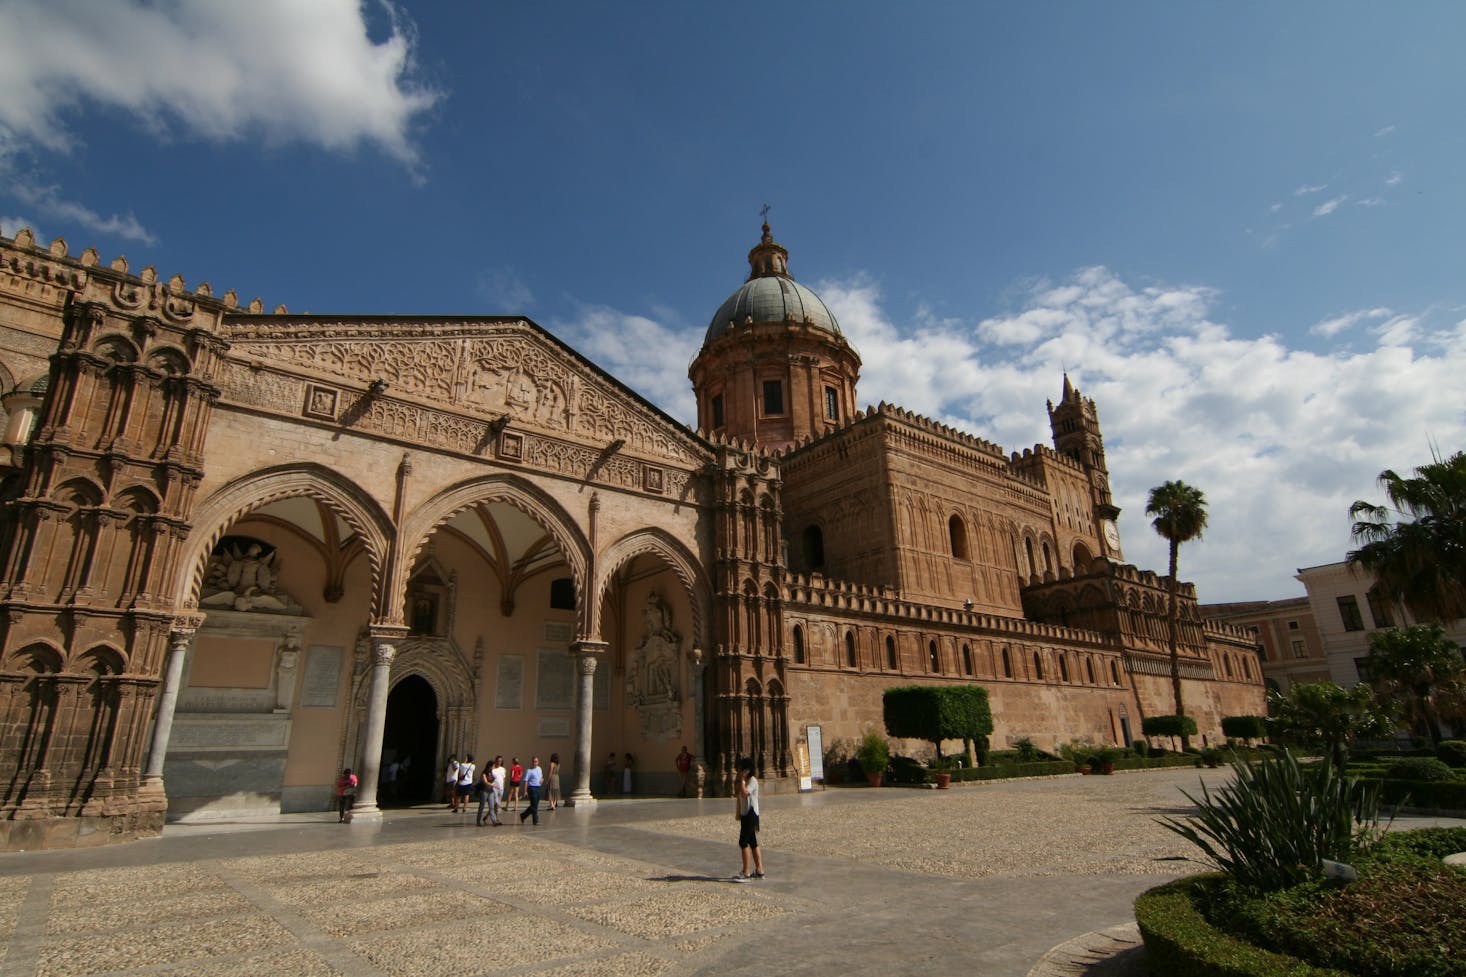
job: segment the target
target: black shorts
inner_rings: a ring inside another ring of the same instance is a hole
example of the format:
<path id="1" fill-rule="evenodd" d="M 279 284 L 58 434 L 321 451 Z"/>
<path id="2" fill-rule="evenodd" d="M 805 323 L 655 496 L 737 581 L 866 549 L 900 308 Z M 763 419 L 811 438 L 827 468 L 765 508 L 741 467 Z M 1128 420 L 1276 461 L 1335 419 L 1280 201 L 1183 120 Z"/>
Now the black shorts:
<path id="1" fill-rule="evenodd" d="M 759 814 L 752 812 L 741 815 L 740 823 L 739 848 L 758 848 L 757 833 L 759 829 Z"/>
<path id="2" fill-rule="evenodd" d="M 456 793 L 458 797 L 465 798 L 469 796 L 472 790 L 471 785 L 460 784 L 455 786 Z"/>

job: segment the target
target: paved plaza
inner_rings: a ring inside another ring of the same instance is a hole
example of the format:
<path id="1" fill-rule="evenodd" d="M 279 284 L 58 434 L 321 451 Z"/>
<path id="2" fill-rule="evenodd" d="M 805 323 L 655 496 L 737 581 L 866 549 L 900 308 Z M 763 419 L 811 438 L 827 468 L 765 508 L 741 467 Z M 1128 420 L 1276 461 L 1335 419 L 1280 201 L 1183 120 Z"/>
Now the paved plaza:
<path id="1" fill-rule="evenodd" d="M 1155 817 L 1189 809 L 1179 789 L 1226 780 L 1227 771 L 1166 770 L 1101 777 L 1066 777 L 957 786 L 948 791 L 847 788 L 765 799 L 765 881 L 732 882 L 739 865 L 731 800 L 611 799 L 590 808 L 547 813 L 543 824 L 477 828 L 472 817 L 435 809 L 390 812 L 380 824 L 337 825 L 334 815 L 288 816 L 269 823 L 169 827 L 162 838 L 102 849 L 0 854 L 0 923 L 6 938 L 0 970 L 7 977 L 162 975 L 169 977 L 466 977 L 483 974 L 547 977 L 810 974 L 1016 977 L 1085 973 L 1084 954 L 1126 949 L 1125 931 L 1112 931 L 1045 956 L 1066 940 L 1129 923 L 1134 895 L 1169 878 L 1196 870 L 1184 842 L 1154 823 Z M 1093 973 L 1142 973 L 1132 949 Z"/>

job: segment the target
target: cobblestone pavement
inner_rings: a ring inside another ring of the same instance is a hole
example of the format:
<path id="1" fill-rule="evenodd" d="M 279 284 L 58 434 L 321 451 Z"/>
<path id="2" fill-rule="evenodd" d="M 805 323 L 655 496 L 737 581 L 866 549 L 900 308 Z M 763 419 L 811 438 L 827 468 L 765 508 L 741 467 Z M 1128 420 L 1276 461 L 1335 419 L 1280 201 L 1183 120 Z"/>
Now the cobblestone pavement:
<path id="1" fill-rule="evenodd" d="M 1186 845 L 1153 821 L 1189 807 L 1177 788 L 1196 788 L 1198 770 L 963 785 L 948 791 L 842 789 L 764 800 L 766 881 L 737 883 L 736 829 L 729 800 L 616 799 L 547 816 L 545 825 L 475 828 L 472 818 L 436 809 L 390 812 L 381 824 L 337 825 L 330 815 L 288 816 L 263 824 L 171 826 L 161 838 L 99 850 L 0 854 L 0 973 L 9 977 L 224 977 L 403 977 L 492 975 L 549 977 L 807 974 L 1023 977 L 1059 943 L 1132 921 L 1130 901 L 1147 887 L 1200 867 L 1182 860 Z M 1086 973 L 1070 953 L 1063 973 Z M 1226 771 L 1206 771 L 1211 784 L 1226 778 Z"/>

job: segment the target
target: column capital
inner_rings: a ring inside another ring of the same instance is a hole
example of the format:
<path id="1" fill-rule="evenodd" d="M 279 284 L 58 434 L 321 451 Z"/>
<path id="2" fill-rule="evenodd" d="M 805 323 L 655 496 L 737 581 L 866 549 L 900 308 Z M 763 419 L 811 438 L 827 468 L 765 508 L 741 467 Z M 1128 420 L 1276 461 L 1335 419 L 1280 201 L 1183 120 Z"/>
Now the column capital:
<path id="1" fill-rule="evenodd" d="M 171 623 L 169 637 L 170 645 L 185 648 L 192 640 L 197 630 L 203 625 L 206 615 L 202 613 L 192 612 L 177 615 Z"/>
<path id="2" fill-rule="evenodd" d="M 582 656 L 602 656 L 608 651 L 609 643 L 601 640 L 580 639 L 571 643 L 570 650 L 573 655 Z"/>
<path id="3" fill-rule="evenodd" d="M 368 635 L 374 642 L 379 641 L 397 642 L 409 636 L 410 630 L 407 626 L 401 625 L 378 624 L 374 623 L 368 626 Z"/>

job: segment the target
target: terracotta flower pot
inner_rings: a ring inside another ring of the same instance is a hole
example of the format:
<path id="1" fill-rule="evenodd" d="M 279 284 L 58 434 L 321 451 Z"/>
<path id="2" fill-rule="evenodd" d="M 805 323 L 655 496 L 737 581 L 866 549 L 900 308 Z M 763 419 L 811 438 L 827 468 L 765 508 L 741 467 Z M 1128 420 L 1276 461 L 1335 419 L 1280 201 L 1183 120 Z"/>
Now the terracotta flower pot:
<path id="1" fill-rule="evenodd" d="M 950 783 L 951 777 L 950 773 L 942 772 L 935 774 L 935 781 L 937 789 L 948 789 Z"/>
<path id="2" fill-rule="evenodd" d="M 883 772 L 866 772 L 867 781 L 871 787 L 880 787 L 882 783 Z"/>

